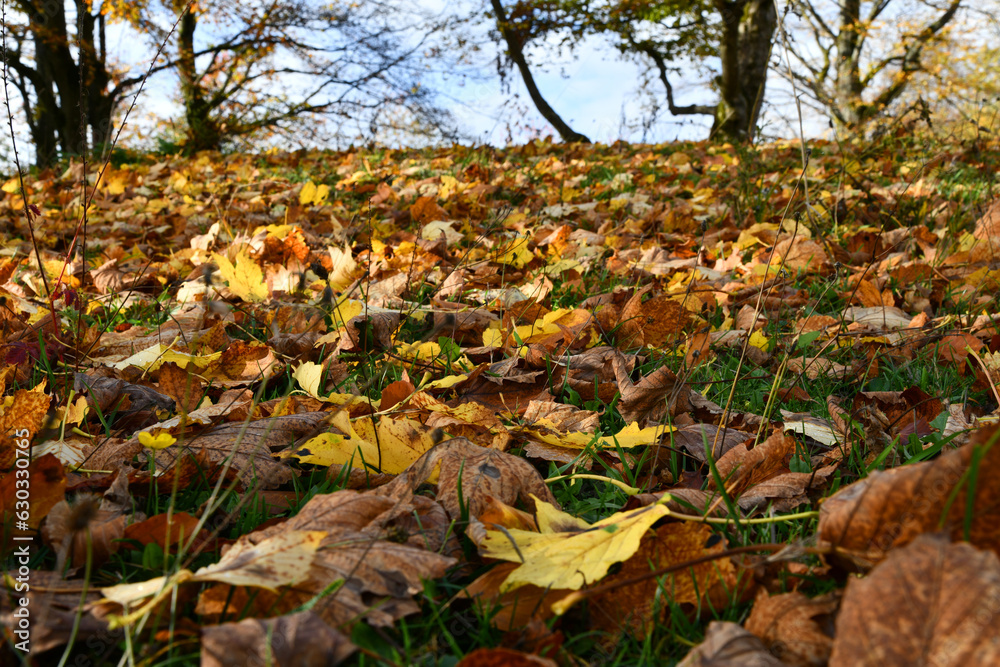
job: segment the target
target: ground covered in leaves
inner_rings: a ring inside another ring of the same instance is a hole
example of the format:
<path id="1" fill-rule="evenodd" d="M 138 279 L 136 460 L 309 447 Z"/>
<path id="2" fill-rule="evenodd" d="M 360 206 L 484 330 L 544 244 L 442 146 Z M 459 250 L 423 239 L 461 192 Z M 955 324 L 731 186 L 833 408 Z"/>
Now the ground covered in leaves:
<path id="1" fill-rule="evenodd" d="M 938 144 L 893 136 L 877 143 L 768 145 L 750 149 L 708 144 L 564 146 L 539 141 L 522 147 L 172 156 L 116 154 L 106 170 L 77 162 L 29 177 L 4 183 L 0 223 L 0 492 L 5 570 L 0 611 L 9 653 L 50 665 L 61 657 L 98 664 L 261 664 L 514 665 L 647 664 L 724 665 L 995 664 L 1000 658 L 1000 490 L 993 484 L 1000 361 L 995 295 L 1000 291 L 1000 205 L 992 206 L 998 147 L 979 140 Z"/>

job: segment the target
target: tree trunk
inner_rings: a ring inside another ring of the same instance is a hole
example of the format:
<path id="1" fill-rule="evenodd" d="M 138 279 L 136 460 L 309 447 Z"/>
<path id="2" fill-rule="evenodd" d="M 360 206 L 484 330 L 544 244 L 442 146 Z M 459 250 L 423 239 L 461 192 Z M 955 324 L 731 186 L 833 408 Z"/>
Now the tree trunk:
<path id="1" fill-rule="evenodd" d="M 544 99 L 536 85 L 523 51 L 524 44 L 522 39 L 511 26 L 503 6 L 501 0 L 491 0 L 491 4 L 495 14 L 499 31 L 507 46 L 509 56 L 517 67 L 531 99 L 540 114 L 556 129 L 563 141 L 570 142 L 590 143 L 589 138 L 573 130 Z"/>
<path id="2" fill-rule="evenodd" d="M 39 66 L 32 81 L 36 97 L 34 112 L 30 109 L 26 90 L 25 109 L 33 116 L 29 123 L 33 143 L 35 147 L 35 164 L 40 167 L 50 165 L 58 156 L 58 133 L 60 112 L 58 103 L 54 90 L 54 84 L 46 69 Z M 47 47 L 37 33 L 34 37 L 36 61 L 40 63 L 47 57 Z"/>
<path id="3" fill-rule="evenodd" d="M 197 17 L 194 12 L 188 11 L 181 17 L 178 34 L 178 68 L 187 126 L 187 134 L 184 147 L 186 153 L 191 154 L 204 150 L 217 150 L 221 144 L 222 134 L 216 122 L 211 116 L 212 109 L 205 99 L 205 91 L 197 74 L 194 44 L 194 37 L 197 26 Z"/>
<path id="4" fill-rule="evenodd" d="M 112 139 L 114 100 L 107 94 L 110 77 L 103 57 L 95 41 L 95 30 L 100 16 L 89 13 L 87 3 L 78 0 L 78 20 L 79 72 L 78 81 L 82 79 L 86 110 L 86 124 L 90 129 L 94 148 L 109 146 Z"/>
<path id="5" fill-rule="evenodd" d="M 90 3 L 85 0 L 74 0 L 78 18 L 76 39 L 71 41 L 64 4 L 60 2 L 47 3 L 41 10 L 32 2 L 18 2 L 17 7 L 29 17 L 28 28 L 34 43 L 34 69 L 29 78 L 36 96 L 31 132 L 36 151 L 36 165 L 47 166 L 58 157 L 57 148 L 64 155 L 78 155 L 89 151 L 88 132 L 92 133 L 95 143 L 109 142 L 112 125 L 112 113 L 117 97 L 108 90 L 110 78 L 106 65 L 103 42 L 100 49 L 95 47 L 95 30 L 100 17 L 89 12 Z"/>
<path id="6" fill-rule="evenodd" d="M 861 0 L 841 0 L 840 30 L 836 42 L 837 57 L 836 70 L 835 103 L 839 110 L 838 118 L 842 124 L 851 127 L 858 127 L 863 120 L 862 95 L 864 87 L 861 81 L 859 62 L 860 54 Z"/>
<path id="7" fill-rule="evenodd" d="M 724 20 L 719 52 L 723 70 L 718 81 L 720 97 L 712 130 L 712 136 L 741 142 L 753 139 L 763 99 L 773 36 L 777 25 L 777 11 L 773 0 L 739 0 L 732 2 L 717 0 L 716 7 Z"/>

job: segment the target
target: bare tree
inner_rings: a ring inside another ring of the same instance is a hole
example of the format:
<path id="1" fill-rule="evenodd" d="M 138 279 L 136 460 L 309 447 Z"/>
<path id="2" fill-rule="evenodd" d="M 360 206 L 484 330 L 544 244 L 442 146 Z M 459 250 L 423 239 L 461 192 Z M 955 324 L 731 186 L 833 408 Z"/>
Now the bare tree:
<path id="1" fill-rule="evenodd" d="M 5 25 L 7 41 L 7 60 L 12 84 L 21 96 L 24 114 L 35 149 L 35 162 L 40 165 L 49 164 L 61 152 L 65 154 L 85 153 L 91 145 L 108 142 L 114 108 L 130 90 L 141 81 L 142 75 L 113 70 L 108 63 L 105 35 L 105 15 L 86 0 L 75 0 L 71 2 L 32 0 L 14 0 Z"/>
<path id="2" fill-rule="evenodd" d="M 80 154 L 109 140 L 116 106 L 143 78 L 144 73 L 111 67 L 106 44 L 106 21 L 125 21 L 149 37 L 151 50 L 167 45 L 163 59 L 150 69 L 153 74 L 175 71 L 180 83 L 179 101 L 183 109 L 185 150 L 215 149 L 236 138 L 257 138 L 278 132 L 298 137 L 325 126 L 351 132 L 351 138 L 376 135 L 386 127 L 408 123 L 410 131 L 452 139 L 450 116 L 434 104 L 433 92 L 421 79 L 426 73 L 423 54 L 440 25 L 402 6 L 376 1 L 361 3 L 322 2 L 318 0 L 162 0 L 158 3 L 105 0 L 96 8 L 91 0 L 16 0 L 6 22 L 7 50 L 12 86 L 19 92 L 38 164 L 45 165 L 62 155 Z"/>
<path id="3" fill-rule="evenodd" d="M 534 28 L 532 12 L 529 3 L 520 2 L 515 5 L 515 14 L 511 16 L 500 0 L 490 0 L 492 16 L 496 23 L 496 29 L 506 47 L 506 57 L 516 66 L 532 102 L 541 115 L 556 129 L 563 141 L 572 142 L 591 143 L 589 138 L 571 128 L 555 110 L 547 102 L 537 86 L 525 53 L 525 48 L 531 39 Z M 499 64 L 502 73 L 504 67 L 502 60 Z"/>
<path id="4" fill-rule="evenodd" d="M 904 0 L 792 0 L 790 7 L 798 22 L 788 38 L 789 51 L 797 66 L 792 69 L 790 76 L 807 89 L 820 105 L 826 109 L 839 126 L 858 131 L 898 99 L 924 67 L 922 59 L 924 48 L 942 37 L 942 31 L 956 17 L 963 0 L 946 0 L 940 3 Z M 877 49 L 888 46 L 882 54 Z"/>
<path id="5" fill-rule="evenodd" d="M 346 3 L 276 0 L 254 3 L 231 0 L 208 0 L 180 17 L 175 56 L 184 110 L 185 129 L 184 146 L 188 152 L 219 148 L 233 138 L 249 139 L 277 132 L 296 133 L 309 125 L 318 126 L 330 117 L 352 124 L 357 135 L 376 134 L 384 124 L 401 115 L 409 117 L 412 131 L 450 136 L 450 117 L 433 103 L 433 92 L 420 81 L 425 72 L 421 58 L 429 40 L 442 26 L 404 8 L 380 2 Z M 169 0 L 168 8 L 176 14 L 184 11 L 182 0 Z"/>

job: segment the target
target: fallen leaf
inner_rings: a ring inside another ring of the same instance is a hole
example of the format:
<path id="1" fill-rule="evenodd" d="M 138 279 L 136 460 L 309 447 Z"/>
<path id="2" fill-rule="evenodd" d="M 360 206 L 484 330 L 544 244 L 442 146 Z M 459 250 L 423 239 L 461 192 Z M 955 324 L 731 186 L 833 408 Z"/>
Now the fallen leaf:
<path id="1" fill-rule="evenodd" d="M 746 630 L 759 637 L 773 654 L 787 664 L 797 667 L 822 667 L 828 663 L 835 635 L 834 622 L 840 601 L 836 593 L 810 598 L 799 592 L 793 592 L 770 596 L 762 589 L 758 594 L 750 615 L 745 624 Z"/>
<path id="2" fill-rule="evenodd" d="M 487 557 L 521 563 L 520 567 L 509 574 L 500 591 L 509 591 L 527 583 L 545 589 L 577 590 L 604 577 L 613 564 L 627 560 L 639 549 L 642 538 L 651 525 L 670 512 L 658 503 L 627 512 L 617 513 L 592 525 L 562 512 L 549 503 L 536 499 L 536 517 L 540 533 L 512 529 L 504 532 L 487 531 L 486 539 L 479 545 L 482 554 Z"/>
<path id="3" fill-rule="evenodd" d="M 756 667 L 787 667 L 787 663 L 774 656 L 759 639 L 736 623 L 717 621 L 712 621 L 709 625 L 703 642 L 691 650 L 683 660 L 678 663 L 678 667 L 721 667 L 725 666 Z"/>
<path id="4" fill-rule="evenodd" d="M 309 610 L 270 619 L 247 618 L 239 622 L 205 627 L 201 630 L 202 651 L 201 656 L 201 667 L 242 667 L 253 664 L 266 655 L 276 665 L 295 665 L 301 667 L 322 667 L 339 664 L 348 658 L 357 648 L 343 634 L 332 628 Z"/>
<path id="5" fill-rule="evenodd" d="M 712 605 L 707 596 L 714 586 L 723 583 L 731 594 L 737 587 L 737 571 L 732 562 L 725 558 L 704 562 L 668 575 L 630 584 L 623 583 L 636 576 L 721 552 L 725 549 L 725 542 L 717 538 L 709 525 L 690 522 L 676 522 L 665 524 L 643 536 L 639 550 L 625 561 L 619 571 L 603 580 L 603 585 L 616 586 L 611 590 L 594 596 L 589 599 L 591 623 L 598 629 L 619 634 L 626 631 L 638 638 L 646 637 L 664 611 L 668 601 L 678 604 L 691 604 L 701 609 Z"/>
<path id="6" fill-rule="evenodd" d="M 866 568 L 883 559 L 890 550 L 907 544 L 923 533 L 934 532 L 942 527 L 956 539 L 966 539 L 979 548 L 1000 550 L 1000 494 L 996 486 L 986 481 L 993 478 L 1000 463 L 1000 447 L 994 446 L 1000 435 L 1000 429 L 993 426 L 980 429 L 974 433 L 969 443 L 957 450 L 946 451 L 935 460 L 872 473 L 867 477 L 844 488 L 825 500 L 821 507 L 818 529 L 820 544 L 834 547 L 858 567 Z M 977 474 L 970 478 L 970 465 L 976 459 Z"/>
<path id="7" fill-rule="evenodd" d="M 836 635 L 829 664 L 833 667 L 847 666 L 920 664 L 941 665 L 992 665 L 1000 662 L 1000 645 L 994 640 L 1000 633 L 1000 563 L 994 552 L 980 550 L 966 543 L 951 543 L 944 534 L 925 534 L 891 553 L 864 578 L 849 580 L 836 622 Z"/>

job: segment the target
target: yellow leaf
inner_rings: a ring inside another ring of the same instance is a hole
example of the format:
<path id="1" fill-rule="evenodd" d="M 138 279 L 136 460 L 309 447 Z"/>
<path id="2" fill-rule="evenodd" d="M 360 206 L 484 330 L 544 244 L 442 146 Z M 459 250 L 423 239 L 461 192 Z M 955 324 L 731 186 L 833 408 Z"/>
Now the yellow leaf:
<path id="1" fill-rule="evenodd" d="M 200 356 L 172 350 L 169 345 L 156 344 L 137 353 L 121 361 L 107 364 L 122 371 L 130 366 L 135 366 L 151 372 L 157 370 L 162 364 L 172 362 L 176 363 L 182 368 L 186 368 L 187 364 L 191 363 L 201 368 L 205 368 L 221 356 L 221 352 Z"/>
<path id="2" fill-rule="evenodd" d="M 437 380 L 432 381 L 422 385 L 421 388 L 426 390 L 433 389 L 446 389 L 468 379 L 468 375 L 464 374 L 446 376 Z"/>
<path id="3" fill-rule="evenodd" d="M 442 200 L 447 200 L 451 195 L 453 193 L 457 191 L 459 183 L 455 177 L 447 175 L 444 175 L 440 177 L 441 185 L 437 194 L 438 198 Z"/>
<path id="4" fill-rule="evenodd" d="M 308 205 L 312 202 L 316 194 L 317 187 L 312 181 L 308 181 L 301 189 L 299 195 L 299 201 L 300 205 Z"/>
<path id="5" fill-rule="evenodd" d="M 750 335 L 749 344 L 761 350 L 766 351 L 769 340 L 759 331 L 755 331 Z"/>
<path id="6" fill-rule="evenodd" d="M 299 195 L 299 201 L 301 205 L 307 205 L 311 204 L 319 206 L 326 202 L 330 189 L 328 185 L 322 184 L 318 186 L 310 180 L 303 187 Z"/>
<path id="7" fill-rule="evenodd" d="M 506 243 L 501 249 L 502 255 L 496 260 L 500 263 L 512 266 L 519 269 L 523 267 L 534 259 L 534 255 L 528 247 L 528 238 L 524 236 L 518 235 Z"/>
<path id="8" fill-rule="evenodd" d="M 110 195 L 118 195 L 125 192 L 127 183 L 126 184 L 127 178 L 125 175 L 118 175 L 108 181 L 106 185 L 106 192 Z"/>
<path id="9" fill-rule="evenodd" d="M 316 192 L 313 198 L 313 204 L 319 206 L 323 205 L 327 200 L 330 190 L 329 186 L 325 184 L 321 184 L 316 188 Z"/>
<path id="10" fill-rule="evenodd" d="M 167 599 L 173 590 L 182 584 L 212 581 L 237 586 L 252 586 L 278 592 L 280 587 L 296 585 L 307 579 L 317 551 L 327 532 L 294 530 L 280 533 L 254 545 L 245 536 L 240 538 L 215 565 L 204 567 L 194 573 L 184 568 L 168 578 L 162 576 L 143 582 L 124 584 L 101 589 L 105 599 L 123 606 L 138 605 L 134 612 L 122 617 L 110 617 L 111 628 L 131 624 Z"/>
<path id="11" fill-rule="evenodd" d="M 637 422 L 633 422 L 614 435 L 599 438 L 598 442 L 609 449 L 618 446 L 625 448 L 629 448 L 657 443 L 664 433 L 673 431 L 675 427 L 662 425 L 640 429 Z"/>
<path id="12" fill-rule="evenodd" d="M 504 343 L 504 335 L 499 329 L 493 328 L 489 328 L 483 331 L 483 347 L 502 347 Z"/>
<path id="13" fill-rule="evenodd" d="M 568 432 L 560 430 L 552 421 L 546 418 L 541 418 L 531 425 L 518 430 L 534 440 L 555 446 L 569 449 L 582 450 L 594 443 L 596 447 L 613 449 L 619 447 L 628 449 L 640 446 L 655 444 L 665 432 L 673 431 L 673 427 L 665 426 L 654 426 L 640 429 L 637 422 L 633 422 L 614 435 L 600 437 L 595 440 L 593 434 L 572 431 Z"/>
<path id="14" fill-rule="evenodd" d="M 329 246 L 328 251 L 331 257 L 332 268 L 329 272 L 329 283 L 332 289 L 339 291 L 344 289 L 353 282 L 355 275 L 358 271 L 358 265 L 354 258 L 349 244 L 345 242 L 344 249 Z"/>
<path id="15" fill-rule="evenodd" d="M 261 302 L 268 298 L 269 292 L 260 266 L 250 258 L 243 250 L 237 256 L 235 266 L 225 257 L 217 253 L 213 253 L 213 259 L 219 268 L 219 272 L 228 285 L 229 289 L 238 297 L 247 302 Z"/>
<path id="16" fill-rule="evenodd" d="M 77 401 L 66 408 L 67 423 L 74 424 L 80 424 L 84 419 L 89 409 L 86 397 L 81 396 Z"/>
<path id="17" fill-rule="evenodd" d="M 323 371 L 322 365 L 311 362 L 302 362 L 293 373 L 293 377 L 298 383 L 308 394 L 314 398 L 321 398 L 319 392 Z"/>
<path id="18" fill-rule="evenodd" d="M 413 420 L 382 417 L 374 426 L 369 418 L 352 423 L 346 411 L 342 411 L 333 416 L 332 423 L 341 433 L 325 433 L 311 439 L 298 449 L 286 455 L 286 458 L 295 458 L 301 462 L 320 466 L 347 465 L 359 469 L 377 469 L 384 473 L 398 474 L 404 471 L 423 454 L 434 446 L 435 442 L 431 434 L 432 430 Z"/>
<path id="19" fill-rule="evenodd" d="M 13 178 L 4 183 L 2 187 L 3 192 L 10 194 L 13 194 L 18 192 L 20 188 L 19 179 Z"/>
<path id="20" fill-rule="evenodd" d="M 155 436 L 148 432 L 140 432 L 138 435 L 139 442 L 145 447 L 156 450 L 163 449 L 171 446 L 176 443 L 176 439 L 166 432 L 162 432 Z"/>
<path id="21" fill-rule="evenodd" d="M 511 572 L 499 589 L 504 592 L 526 584 L 533 584 L 544 589 L 577 590 L 604 577 L 613 564 L 627 560 L 638 550 L 642 537 L 652 524 L 670 512 L 663 504 L 648 505 L 631 511 L 618 513 L 591 525 L 562 512 L 551 505 L 535 498 L 539 533 L 509 528 L 506 532 L 488 531 L 479 548 L 484 556 L 521 563 L 520 567 Z"/>

